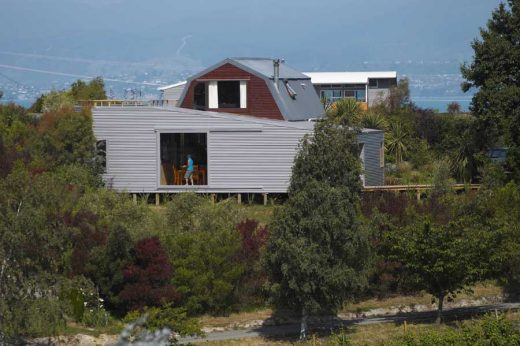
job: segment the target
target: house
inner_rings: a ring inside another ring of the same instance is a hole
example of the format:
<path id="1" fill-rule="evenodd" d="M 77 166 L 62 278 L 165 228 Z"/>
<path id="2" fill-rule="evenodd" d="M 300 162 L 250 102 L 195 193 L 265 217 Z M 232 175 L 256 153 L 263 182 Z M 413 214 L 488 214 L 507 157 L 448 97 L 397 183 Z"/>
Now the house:
<path id="1" fill-rule="evenodd" d="M 230 113 L 277 120 L 298 121 L 318 118 L 323 115 L 324 110 L 309 77 L 289 67 L 281 59 L 255 58 L 228 58 L 200 72 L 189 78 L 181 96 L 178 105 L 183 108 Z"/>
<path id="2" fill-rule="evenodd" d="M 380 102 L 384 101 L 389 94 L 391 87 L 397 85 L 397 72 L 391 71 L 389 72 L 304 72 L 304 74 L 311 78 L 311 81 L 320 99 L 324 99 L 330 102 L 334 102 L 344 98 L 352 98 L 362 103 L 364 110 Z"/>
<path id="3" fill-rule="evenodd" d="M 305 135 L 313 132 L 316 119 L 323 116 L 324 109 L 309 77 L 289 67 L 280 59 L 246 58 L 229 58 L 187 79 L 179 98 L 178 107 L 172 107 L 169 102 L 150 103 L 159 107 L 141 104 L 137 106 L 93 107 L 93 124 L 100 151 L 104 156 L 105 168 L 104 178 L 108 186 L 116 190 L 134 193 L 173 193 L 187 191 L 206 193 L 287 193 L 294 159 L 300 142 Z M 361 178 L 365 186 L 378 186 L 384 184 L 384 133 L 378 130 L 364 129 L 356 136 L 361 148 L 361 159 L 363 163 L 363 174 Z M 195 162 L 194 185 L 190 186 L 185 185 L 184 174 L 186 158 L 189 153 Z M 171 89 L 180 88 L 181 84 L 164 88 L 164 95 Z"/>
<path id="4" fill-rule="evenodd" d="M 167 101 L 172 104 L 176 104 L 182 94 L 183 91 L 186 84 L 186 81 L 182 81 L 171 85 L 160 87 L 156 90 L 160 91 L 160 100 Z"/>
<path id="5" fill-rule="evenodd" d="M 293 161 L 303 135 L 312 133 L 315 122 L 278 120 L 245 115 L 171 107 L 127 106 L 93 107 L 93 128 L 101 154 L 105 156 L 105 168 L 104 179 L 107 186 L 121 192 L 136 193 L 173 193 L 187 191 L 207 193 L 287 193 Z M 384 135 L 382 131 L 365 129 L 357 137 L 362 148 L 361 153 L 364 172 L 362 178 L 365 185 L 384 185 L 384 156 L 383 145 Z M 183 165 L 188 154 L 192 155 L 196 167 L 194 186 L 184 186 Z M 255 83 L 252 74 L 247 83 Z M 284 82 L 280 81 L 280 90 Z M 280 93 L 286 92 L 283 88 Z"/>

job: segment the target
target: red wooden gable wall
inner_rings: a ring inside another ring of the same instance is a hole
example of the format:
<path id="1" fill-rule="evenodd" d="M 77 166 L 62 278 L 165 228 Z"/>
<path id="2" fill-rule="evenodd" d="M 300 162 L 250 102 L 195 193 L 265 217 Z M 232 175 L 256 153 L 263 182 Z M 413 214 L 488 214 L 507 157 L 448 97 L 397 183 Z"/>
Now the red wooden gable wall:
<path id="1" fill-rule="evenodd" d="M 208 73 L 192 81 L 189 86 L 184 98 L 181 103 L 181 107 L 186 108 L 193 108 L 193 91 L 198 80 L 247 80 L 247 108 L 227 108 L 207 109 L 211 111 L 248 115 L 265 118 L 284 120 L 283 117 L 271 93 L 264 80 L 231 64 L 227 63 Z"/>

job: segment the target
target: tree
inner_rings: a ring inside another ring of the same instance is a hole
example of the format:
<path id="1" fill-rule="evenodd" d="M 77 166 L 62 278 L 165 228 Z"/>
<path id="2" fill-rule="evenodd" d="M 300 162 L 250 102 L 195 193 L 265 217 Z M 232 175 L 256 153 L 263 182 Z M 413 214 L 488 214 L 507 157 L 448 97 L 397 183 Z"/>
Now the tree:
<path id="1" fill-rule="evenodd" d="M 389 127 L 390 129 L 386 137 L 386 149 L 389 153 L 394 155 L 397 164 L 401 163 L 408 150 L 407 145 L 406 145 L 409 135 L 405 128 L 403 124 L 399 122 L 392 122 Z"/>
<path id="2" fill-rule="evenodd" d="M 58 111 L 63 108 L 72 108 L 74 105 L 74 100 L 67 91 L 61 91 L 53 90 L 44 96 L 43 101 L 41 108 L 42 112 L 54 112 Z M 38 107 L 37 103 L 34 107 Z"/>
<path id="3" fill-rule="evenodd" d="M 329 311 L 338 309 L 347 299 L 352 298 L 366 286 L 369 257 L 368 235 L 359 225 L 358 214 L 359 193 L 361 189 L 359 151 L 355 132 L 345 127 L 336 125 L 329 117 L 316 124 L 313 137 L 304 137 L 294 163 L 290 185 L 288 190 L 289 198 L 285 205 L 276 210 L 271 227 L 270 236 L 266 247 L 264 260 L 269 279 L 268 286 L 273 301 L 279 307 L 287 307 L 301 313 L 301 339 L 306 337 L 308 315 L 321 311 Z"/>
<path id="4" fill-rule="evenodd" d="M 258 306 L 263 304 L 263 289 L 266 279 L 265 271 L 261 264 L 261 257 L 267 241 L 269 232 L 267 225 L 261 225 L 255 220 L 246 219 L 245 221 L 239 223 L 236 227 L 240 237 L 241 248 L 237 257 L 237 262 L 244 265 L 245 269 L 240 281 L 238 291 L 238 297 L 239 303 L 243 306 Z"/>
<path id="5" fill-rule="evenodd" d="M 458 114 L 461 112 L 461 108 L 459 103 L 457 102 L 451 102 L 450 104 L 449 102 L 447 109 L 448 113 L 453 115 L 454 114 Z"/>
<path id="6" fill-rule="evenodd" d="M 392 258 L 402 263 L 402 269 L 407 276 L 407 282 L 419 289 L 423 289 L 434 296 L 437 300 L 438 305 L 437 314 L 437 323 L 441 322 L 444 300 L 462 289 L 467 285 L 475 282 L 477 278 L 475 274 L 474 253 L 468 249 L 468 245 L 470 236 L 465 234 L 463 226 L 454 222 L 445 227 L 433 225 L 425 219 L 409 227 L 402 228 L 400 232 L 396 232 L 390 235 L 390 243 L 394 243 L 392 250 Z"/>
<path id="7" fill-rule="evenodd" d="M 36 113 L 42 113 L 43 111 L 43 104 L 45 99 L 45 95 L 43 94 L 41 94 L 30 107 L 28 110 L 29 112 Z"/>
<path id="8" fill-rule="evenodd" d="M 107 243 L 103 246 L 97 247 L 93 249 L 87 263 L 85 265 L 86 274 L 99 288 L 101 296 L 105 299 L 107 306 L 117 313 L 123 314 L 127 309 L 121 300 L 119 295 L 125 286 L 124 270 L 132 263 L 132 258 L 130 252 L 132 245 L 132 241 L 126 229 L 120 225 L 116 225 L 114 229 L 109 232 Z"/>
<path id="9" fill-rule="evenodd" d="M 42 117 L 38 127 L 40 134 L 40 139 L 39 143 L 42 154 L 49 166 L 52 167 L 59 165 L 76 163 L 88 166 L 93 166 L 95 154 L 95 139 L 92 126 L 92 116 L 90 110 L 84 109 L 79 112 L 74 111 L 72 108 L 62 108 L 58 110 L 45 113 Z"/>
<path id="10" fill-rule="evenodd" d="M 409 79 L 405 78 L 398 81 L 397 85 L 391 87 L 388 95 L 382 104 L 387 114 L 395 114 L 407 109 L 411 107 L 409 84 Z"/>
<path id="11" fill-rule="evenodd" d="M 70 94 L 75 101 L 84 100 L 104 100 L 107 98 L 103 79 L 100 77 L 96 77 L 88 83 L 81 80 L 78 80 L 72 84 L 70 90 Z"/>
<path id="12" fill-rule="evenodd" d="M 470 64 L 465 64 L 460 68 L 465 81 L 461 88 L 466 92 L 473 88 L 477 90 L 473 98 L 470 110 L 477 119 L 475 125 L 477 133 L 476 139 L 480 150 L 486 150 L 497 142 L 500 136 L 504 137 L 506 143 L 509 147 L 508 157 L 517 179 L 520 178 L 520 48 L 519 40 L 520 34 L 520 0 L 507 0 L 506 4 L 502 3 L 494 10 L 486 27 L 480 30 L 481 38 L 473 41 L 474 58 Z"/>
<path id="13" fill-rule="evenodd" d="M 504 186 L 493 189 L 485 188 L 479 195 L 479 205 L 481 208 L 481 214 L 488 218 L 489 227 L 493 229 L 498 239 L 498 244 L 494 253 L 493 262 L 496 272 L 498 280 L 505 286 L 505 292 L 511 297 L 520 297 L 520 244 L 517 239 L 520 239 L 520 187 L 514 182 L 510 182 Z"/>
<path id="14" fill-rule="evenodd" d="M 431 197 L 422 205 L 418 205 L 407 218 L 413 220 L 409 224 L 399 227 L 385 236 L 389 251 L 389 259 L 400 263 L 404 282 L 411 288 L 428 292 L 437 300 L 438 306 L 437 322 L 441 323 L 444 300 L 451 298 L 460 291 L 480 280 L 488 277 L 492 271 L 491 259 L 497 248 L 497 238 L 489 225 L 482 222 L 481 209 L 468 197 L 455 195 L 449 192 L 450 188 L 445 183 L 449 174 L 449 169 L 446 164 L 441 163 L 434 179 L 434 188 Z"/>
<path id="15" fill-rule="evenodd" d="M 187 308 L 189 314 L 193 314 L 210 312 L 215 313 L 226 313 L 235 307 L 237 300 L 237 289 L 245 270 L 244 263 L 239 260 L 241 248 L 240 234 L 236 231 L 236 226 L 242 218 L 236 202 L 231 200 L 213 204 L 208 198 L 204 198 L 191 193 L 177 195 L 168 205 L 168 232 L 162 237 L 169 252 L 169 256 L 174 267 L 174 274 L 172 282 L 181 296 L 180 304 Z"/>
<path id="16" fill-rule="evenodd" d="M 49 333 L 57 332 L 56 328 L 63 324 L 63 309 L 58 298 L 60 285 L 66 280 L 64 275 L 67 264 L 66 258 L 70 251 L 71 228 L 63 222 L 63 214 L 78 201 L 76 191 L 69 189 L 68 185 L 60 183 L 55 174 L 49 173 L 31 175 L 19 160 L 10 174 L 4 179 L 0 180 L 0 240 L 0 343 L 4 343 L 3 336 L 32 335 L 44 332 Z"/>

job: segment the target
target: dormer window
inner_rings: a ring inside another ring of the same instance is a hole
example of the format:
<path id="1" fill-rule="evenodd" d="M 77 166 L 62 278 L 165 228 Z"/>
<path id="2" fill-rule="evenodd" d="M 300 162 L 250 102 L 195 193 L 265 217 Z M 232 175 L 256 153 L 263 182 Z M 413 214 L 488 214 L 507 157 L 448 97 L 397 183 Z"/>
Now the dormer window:
<path id="1" fill-rule="evenodd" d="M 208 109 L 243 109 L 247 108 L 247 81 L 243 80 L 232 80 L 224 81 L 211 81 L 207 82 L 208 98 Z"/>

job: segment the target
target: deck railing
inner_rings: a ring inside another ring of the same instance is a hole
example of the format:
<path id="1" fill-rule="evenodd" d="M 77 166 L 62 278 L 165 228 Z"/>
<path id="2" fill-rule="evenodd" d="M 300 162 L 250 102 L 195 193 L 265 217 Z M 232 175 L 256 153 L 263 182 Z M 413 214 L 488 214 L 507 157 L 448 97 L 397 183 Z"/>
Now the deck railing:
<path id="1" fill-rule="evenodd" d="M 77 105 L 84 107 L 164 107 L 168 106 L 173 107 L 177 105 L 177 100 L 80 100 Z"/>

